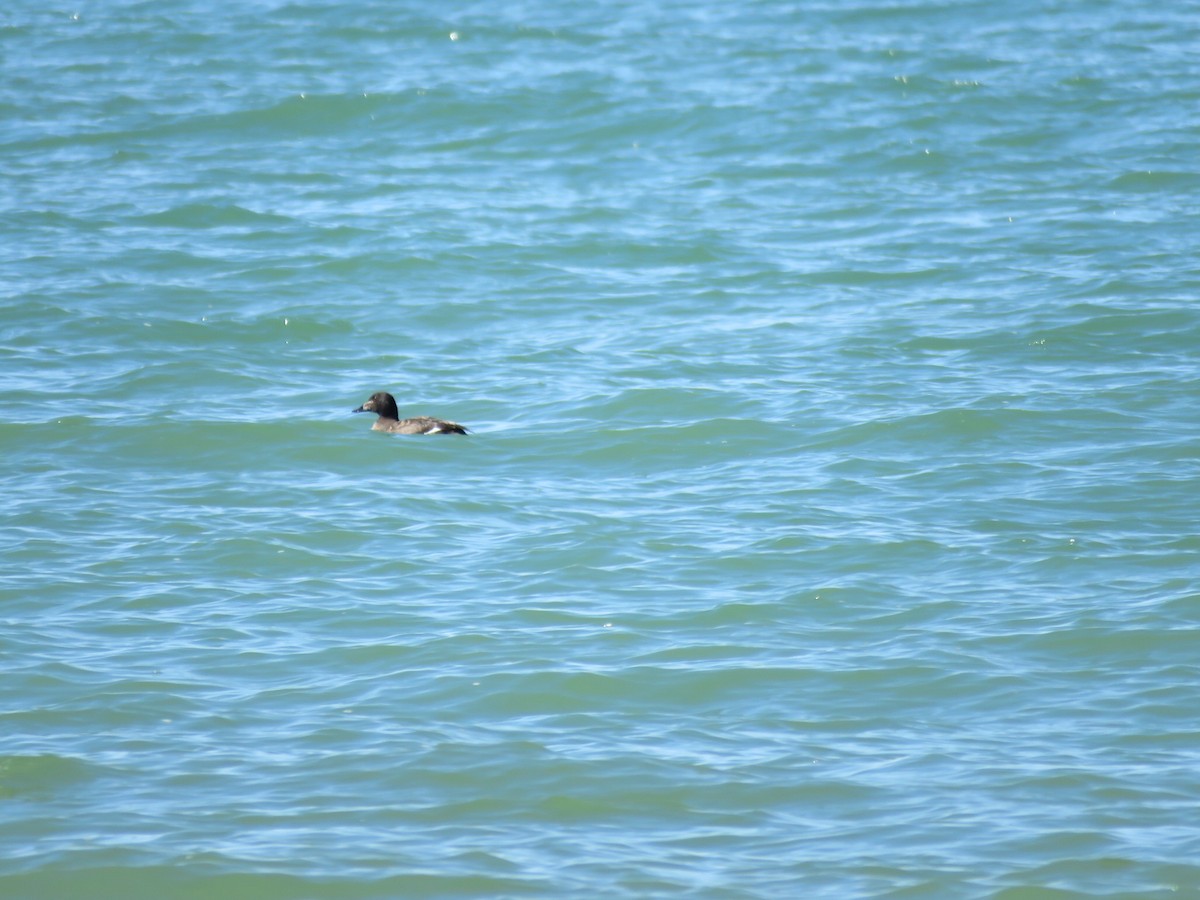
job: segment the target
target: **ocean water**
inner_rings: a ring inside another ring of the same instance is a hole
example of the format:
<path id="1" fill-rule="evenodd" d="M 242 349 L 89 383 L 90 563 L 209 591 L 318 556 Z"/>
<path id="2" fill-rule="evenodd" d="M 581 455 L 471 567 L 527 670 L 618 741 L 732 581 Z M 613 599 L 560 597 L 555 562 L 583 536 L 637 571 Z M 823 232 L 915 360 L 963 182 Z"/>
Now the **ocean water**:
<path id="1" fill-rule="evenodd" d="M 219 10 L 199 1 L 13 3 L 0 11 L 0 884 L 3 898 L 687 897 L 692 898 L 1175 898 L 1200 896 L 1200 263 L 1200 10 L 1195 3 L 930 1 L 413 4 L 254 0 Z M 473 428 L 469 437 L 383 436 L 350 411 L 378 389 L 394 392 L 404 413 L 446 416 Z"/>

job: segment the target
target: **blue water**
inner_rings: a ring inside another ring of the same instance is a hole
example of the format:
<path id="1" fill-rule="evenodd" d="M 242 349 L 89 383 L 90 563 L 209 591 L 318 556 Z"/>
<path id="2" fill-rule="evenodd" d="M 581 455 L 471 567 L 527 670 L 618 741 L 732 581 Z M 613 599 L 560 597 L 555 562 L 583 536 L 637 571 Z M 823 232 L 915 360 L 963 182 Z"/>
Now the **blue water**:
<path id="1" fill-rule="evenodd" d="M 0 896 L 7 898 L 778 897 L 1200 898 L 1200 539 L 1195 508 L 1200 465 L 1200 225 L 1200 11 L 1193 4 L 968 2 L 481 4 L 250 2 L 217 12 L 195 0 L 45 6 L 20 0 L 0 11 L 0 661 Z M 385 436 L 350 411 L 378 389 L 396 394 L 402 410 L 468 424 L 471 436 Z"/>

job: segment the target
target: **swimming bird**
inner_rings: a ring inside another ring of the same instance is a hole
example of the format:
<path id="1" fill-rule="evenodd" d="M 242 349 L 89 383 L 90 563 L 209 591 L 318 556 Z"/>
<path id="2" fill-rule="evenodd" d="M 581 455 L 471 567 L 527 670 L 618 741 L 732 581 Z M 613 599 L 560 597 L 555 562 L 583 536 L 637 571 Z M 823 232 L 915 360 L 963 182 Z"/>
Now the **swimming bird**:
<path id="1" fill-rule="evenodd" d="M 428 416 L 419 416 L 399 420 L 396 401 L 390 393 L 377 392 L 353 412 L 375 412 L 378 416 L 371 430 L 402 434 L 468 434 L 468 429 L 460 424 Z"/>

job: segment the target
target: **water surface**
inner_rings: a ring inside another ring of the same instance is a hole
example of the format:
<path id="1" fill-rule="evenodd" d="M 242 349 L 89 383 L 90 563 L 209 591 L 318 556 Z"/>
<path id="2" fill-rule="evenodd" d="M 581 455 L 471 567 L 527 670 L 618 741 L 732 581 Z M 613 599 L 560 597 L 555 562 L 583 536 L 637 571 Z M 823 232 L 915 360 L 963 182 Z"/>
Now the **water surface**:
<path id="1" fill-rule="evenodd" d="M 0 889 L 9 897 L 997 897 L 1200 897 L 1197 622 L 1200 618 L 1197 199 L 1198 22 L 1189 7 L 1130 3 L 618 3 L 572 10 L 539 4 L 250 3 L 218 15 L 192 0 L 51 8 L 21 1 L 0 14 L 0 511 L 0 659 Z M 389 438 L 348 412 L 378 389 L 396 393 L 403 412 L 445 416 L 473 427 L 470 437 Z"/>

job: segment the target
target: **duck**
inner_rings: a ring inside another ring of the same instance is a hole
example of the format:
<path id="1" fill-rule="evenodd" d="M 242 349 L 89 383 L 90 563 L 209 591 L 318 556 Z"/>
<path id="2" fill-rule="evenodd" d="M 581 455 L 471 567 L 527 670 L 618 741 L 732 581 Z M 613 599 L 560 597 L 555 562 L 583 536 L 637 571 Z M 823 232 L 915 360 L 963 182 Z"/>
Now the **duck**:
<path id="1" fill-rule="evenodd" d="M 389 392 L 376 392 L 352 413 L 373 412 L 378 416 L 371 430 L 397 434 L 468 434 L 468 429 L 461 424 L 429 416 L 422 416 L 400 419 L 395 399 Z"/>

